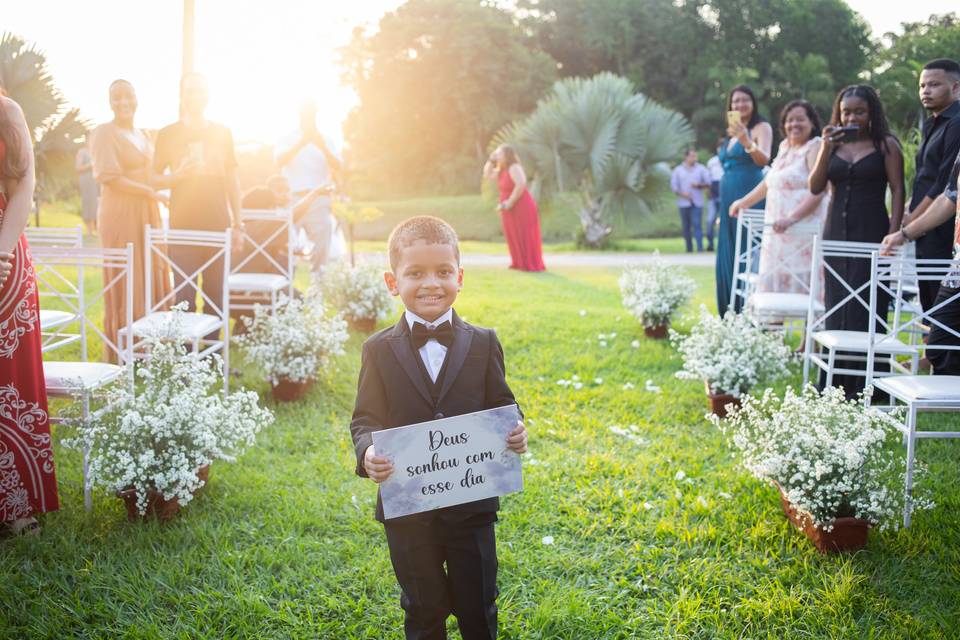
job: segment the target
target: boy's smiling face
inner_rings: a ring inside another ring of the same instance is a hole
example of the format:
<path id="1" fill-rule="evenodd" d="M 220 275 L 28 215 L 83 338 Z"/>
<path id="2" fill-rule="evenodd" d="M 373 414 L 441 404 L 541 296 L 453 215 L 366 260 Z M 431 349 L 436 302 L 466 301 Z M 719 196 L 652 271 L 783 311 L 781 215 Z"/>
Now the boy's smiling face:
<path id="1" fill-rule="evenodd" d="M 453 246 L 440 243 L 429 244 L 424 240 L 417 240 L 410 245 L 400 249 L 400 258 L 394 270 L 385 272 L 384 277 L 387 286 L 392 295 L 400 297 L 406 309 L 429 322 L 437 319 L 452 307 L 463 282 L 463 269 L 459 266 Z"/>

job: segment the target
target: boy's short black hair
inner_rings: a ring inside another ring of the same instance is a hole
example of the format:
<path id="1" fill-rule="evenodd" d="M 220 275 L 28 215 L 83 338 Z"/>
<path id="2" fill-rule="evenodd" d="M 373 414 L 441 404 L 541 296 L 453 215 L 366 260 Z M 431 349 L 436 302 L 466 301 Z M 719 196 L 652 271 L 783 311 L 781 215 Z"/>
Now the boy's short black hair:
<path id="1" fill-rule="evenodd" d="M 392 230 L 388 240 L 388 252 L 391 270 L 395 270 L 400 260 L 400 254 L 402 249 L 410 246 L 418 240 L 422 240 L 429 244 L 444 244 L 452 246 L 458 265 L 460 261 L 459 241 L 456 232 L 450 224 L 439 218 L 431 216 L 415 216 L 401 222 Z"/>
<path id="2" fill-rule="evenodd" d="M 937 69 L 942 70 L 953 77 L 954 80 L 960 80 L 960 63 L 952 59 L 945 58 L 941 58 L 930 61 L 924 65 L 923 70 L 932 70 Z"/>

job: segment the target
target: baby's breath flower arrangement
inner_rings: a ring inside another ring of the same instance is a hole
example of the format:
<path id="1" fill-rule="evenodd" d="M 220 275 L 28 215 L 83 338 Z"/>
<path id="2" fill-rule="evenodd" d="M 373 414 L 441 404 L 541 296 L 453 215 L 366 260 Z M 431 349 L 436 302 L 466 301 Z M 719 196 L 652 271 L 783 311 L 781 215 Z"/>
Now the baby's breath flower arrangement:
<path id="1" fill-rule="evenodd" d="M 624 270 L 619 280 L 623 304 L 642 324 L 646 330 L 668 325 L 676 311 L 688 301 L 696 287 L 695 283 L 682 269 L 665 263 L 657 250 L 651 263 L 646 265 L 630 267 Z"/>
<path id="2" fill-rule="evenodd" d="M 788 364 L 792 357 L 791 351 L 778 334 L 763 332 L 742 315 L 728 312 L 723 319 L 708 312 L 705 306 L 700 307 L 700 322 L 692 328 L 689 336 L 682 336 L 671 329 L 671 341 L 683 357 L 683 369 L 675 374 L 680 379 L 705 380 L 712 394 L 729 394 L 737 399 L 759 384 L 771 381 L 789 374 Z"/>
<path id="3" fill-rule="evenodd" d="M 387 318 L 394 309 L 394 301 L 384 282 L 383 275 L 383 267 L 370 263 L 361 262 L 353 266 L 344 261 L 326 266 L 324 270 L 322 281 L 323 292 L 326 300 L 335 309 L 354 327 L 367 331 L 373 331 L 377 321 Z"/>
<path id="4" fill-rule="evenodd" d="M 799 394 L 789 387 L 781 400 L 769 389 L 760 397 L 746 397 L 741 408 L 724 420 L 711 416 L 712 422 L 724 432 L 733 448 L 738 451 L 743 465 L 754 477 L 775 483 L 803 520 L 809 520 L 817 529 L 832 530 L 836 519 L 842 517 L 860 518 L 882 529 L 899 527 L 904 509 L 905 463 L 896 421 L 876 407 L 865 408 L 860 400 L 847 401 L 841 388 L 827 388 L 822 394 L 809 384 Z M 927 509 L 933 506 L 921 487 L 918 494 L 915 486 L 911 509 Z"/>
<path id="5" fill-rule="evenodd" d="M 237 337 L 237 343 L 244 349 L 247 361 L 259 368 L 274 387 L 282 382 L 305 384 L 315 379 L 319 371 L 331 365 L 334 358 L 344 353 L 343 347 L 348 337 L 345 321 L 339 315 L 328 316 L 322 296 L 318 289 L 312 289 L 302 298 L 292 298 L 282 297 L 272 314 L 268 308 L 256 305 L 253 318 L 243 318 L 249 331 Z"/>
<path id="6" fill-rule="evenodd" d="M 273 422 L 272 413 L 259 405 L 258 395 L 251 391 L 236 391 L 224 397 L 221 391 L 222 362 L 218 355 L 201 359 L 187 352 L 181 343 L 154 336 L 147 339 L 150 357 L 136 368 L 137 389 L 133 389 L 125 376 L 105 391 L 102 411 L 85 420 L 77 420 L 77 435 L 64 443 L 69 447 L 90 452 L 89 477 L 92 486 L 102 486 L 113 492 L 135 491 L 138 514 L 145 515 L 150 501 L 158 493 L 166 502 L 176 499 L 181 507 L 190 502 L 194 492 L 205 483 L 198 477 L 198 470 L 216 460 L 233 461 L 255 442 L 256 433 Z M 171 322 L 179 321 L 175 314 Z"/>

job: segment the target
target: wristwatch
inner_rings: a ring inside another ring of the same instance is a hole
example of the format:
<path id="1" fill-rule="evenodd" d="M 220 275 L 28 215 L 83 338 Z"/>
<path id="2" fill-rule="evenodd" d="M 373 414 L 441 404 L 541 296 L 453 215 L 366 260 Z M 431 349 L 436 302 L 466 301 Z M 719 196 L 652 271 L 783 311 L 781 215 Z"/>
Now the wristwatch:
<path id="1" fill-rule="evenodd" d="M 747 149 L 747 153 L 752 153 L 756 151 L 759 151 L 759 148 L 755 140 L 753 140 L 750 145 Z"/>
<path id="2" fill-rule="evenodd" d="M 899 232 L 903 239 L 907 242 L 909 242 L 913 240 L 914 239 L 910 238 L 908 234 L 906 233 L 905 226 L 901 226 Z"/>

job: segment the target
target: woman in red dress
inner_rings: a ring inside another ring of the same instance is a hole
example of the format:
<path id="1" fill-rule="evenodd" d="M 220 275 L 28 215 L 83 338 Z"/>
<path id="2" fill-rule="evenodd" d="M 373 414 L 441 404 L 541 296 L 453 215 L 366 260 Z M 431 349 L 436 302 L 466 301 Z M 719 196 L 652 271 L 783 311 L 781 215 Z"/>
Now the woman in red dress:
<path id="1" fill-rule="evenodd" d="M 511 258 L 510 268 L 526 271 L 545 271 L 542 255 L 542 245 L 537 204 L 527 189 L 527 182 L 524 170 L 518 160 L 515 150 L 510 145 L 500 145 L 488 160 L 484 168 L 484 174 L 486 178 L 497 181 L 499 192 L 499 201 L 498 210 L 501 215 L 504 234 L 507 242 Z"/>
<path id="2" fill-rule="evenodd" d="M 50 434 L 42 361 L 37 284 L 27 243 L 22 233 L 30 212 L 34 187 L 34 160 L 29 131 L 20 106 L 0 93 L 0 207 L 0 528 L 16 534 L 35 531 L 39 526 L 33 515 L 58 509 L 59 505 Z"/>

